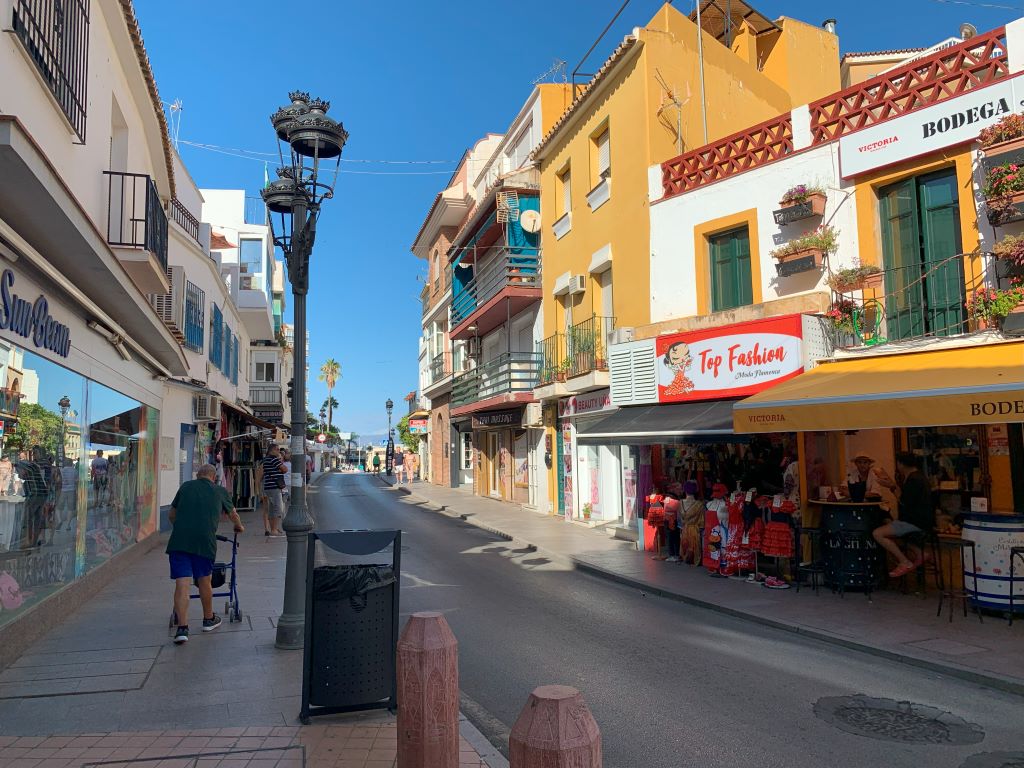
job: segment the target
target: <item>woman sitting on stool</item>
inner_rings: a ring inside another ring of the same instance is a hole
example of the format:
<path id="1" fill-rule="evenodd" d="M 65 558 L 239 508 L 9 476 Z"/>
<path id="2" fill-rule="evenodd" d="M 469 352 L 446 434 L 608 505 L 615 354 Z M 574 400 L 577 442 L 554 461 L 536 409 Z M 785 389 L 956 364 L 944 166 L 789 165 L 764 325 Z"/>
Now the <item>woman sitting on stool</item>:
<path id="1" fill-rule="evenodd" d="M 931 487 L 920 469 L 918 457 L 908 451 L 896 454 L 897 476 L 902 479 L 899 485 L 887 476 L 879 477 L 879 481 L 896 495 L 898 500 L 898 518 L 875 529 L 872 534 L 876 542 L 897 559 L 899 565 L 888 574 L 893 578 L 902 577 L 922 565 L 925 559 L 925 553 L 917 544 L 908 542 L 907 547 L 914 559 L 908 558 L 900 548 L 897 540 L 917 534 L 929 534 L 934 527 L 935 515 L 931 500 Z"/>

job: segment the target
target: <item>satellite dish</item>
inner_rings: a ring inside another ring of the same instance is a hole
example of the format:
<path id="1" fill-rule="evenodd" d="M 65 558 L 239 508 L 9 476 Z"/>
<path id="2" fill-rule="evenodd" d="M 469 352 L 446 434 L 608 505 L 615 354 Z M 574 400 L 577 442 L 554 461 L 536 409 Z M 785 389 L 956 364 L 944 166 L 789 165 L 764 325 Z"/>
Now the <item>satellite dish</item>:
<path id="1" fill-rule="evenodd" d="M 529 233 L 536 233 L 540 231 L 541 227 L 541 217 L 539 212 L 535 210 L 524 210 L 520 215 L 520 224 L 523 230 Z"/>

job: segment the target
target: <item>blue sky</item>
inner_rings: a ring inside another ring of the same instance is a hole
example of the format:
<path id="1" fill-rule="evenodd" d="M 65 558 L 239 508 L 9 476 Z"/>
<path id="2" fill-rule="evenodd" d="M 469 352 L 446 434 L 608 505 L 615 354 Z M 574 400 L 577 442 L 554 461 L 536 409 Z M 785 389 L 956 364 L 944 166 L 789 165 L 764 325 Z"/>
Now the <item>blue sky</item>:
<path id="1" fill-rule="evenodd" d="M 315 372 L 328 356 L 341 362 L 343 377 L 334 394 L 341 406 L 334 422 L 366 437 L 386 431 L 385 400 L 391 396 L 402 413 L 405 395 L 418 386 L 419 282 L 426 265 L 408 250 L 435 194 L 443 187 L 465 149 L 486 132 L 503 132 L 529 94 L 531 83 L 561 58 L 571 71 L 622 3 L 618 0 L 523 0 L 511 4 L 463 0 L 383 2 L 316 0 L 294 6 L 263 0 L 232 0 L 215 2 L 136 0 L 136 9 L 163 100 L 182 100 L 180 140 L 264 152 L 276 151 L 268 115 L 287 100 L 287 91 L 298 87 L 332 102 L 331 113 L 351 134 L 344 156 L 348 160 L 445 161 L 437 164 L 344 162 L 336 197 L 323 207 L 311 269 L 310 318 L 310 406 L 315 413 L 327 395 Z M 753 0 L 751 4 L 770 18 L 785 15 L 813 23 L 836 17 L 842 52 L 926 46 L 956 34 L 961 21 L 970 21 L 983 31 L 1024 15 L 1023 0 L 842 0 Z M 180 143 L 180 152 L 199 186 L 258 190 L 264 180 L 262 163 Z M 661 4 L 658 0 L 633 0 L 581 71 L 594 71 L 623 35 L 647 22 Z M 306 48 L 292 52 L 286 43 L 290 35 L 305 40 Z M 693 10 L 693 0 L 676 0 L 680 10 Z"/>

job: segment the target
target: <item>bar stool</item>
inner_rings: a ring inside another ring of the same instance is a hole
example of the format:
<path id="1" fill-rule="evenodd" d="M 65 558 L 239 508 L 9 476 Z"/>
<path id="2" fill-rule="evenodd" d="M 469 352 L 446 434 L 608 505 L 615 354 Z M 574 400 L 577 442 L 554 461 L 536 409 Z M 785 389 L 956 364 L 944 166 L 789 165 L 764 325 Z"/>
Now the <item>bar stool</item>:
<path id="1" fill-rule="evenodd" d="M 1009 626 L 1012 626 L 1014 618 L 1014 596 L 1016 579 L 1015 566 L 1015 560 L 1019 557 L 1024 564 L 1024 546 L 1015 546 L 1010 548 L 1010 570 L 1009 593 Z"/>
<path id="2" fill-rule="evenodd" d="M 931 540 L 938 588 L 940 593 L 937 615 L 941 617 L 943 602 L 948 597 L 950 601 L 949 621 L 952 622 L 954 601 L 959 598 L 962 602 L 964 618 L 968 616 L 968 600 L 970 593 L 966 590 L 965 563 L 965 551 L 969 549 L 971 553 L 974 594 L 978 595 L 977 572 L 974 541 L 964 539 L 933 536 Z M 959 553 L 960 572 L 964 582 L 960 588 L 955 588 L 954 569 L 958 559 L 954 557 L 954 551 Z M 983 624 L 983 617 L 979 606 L 977 610 L 979 621 Z"/>
<path id="3" fill-rule="evenodd" d="M 874 584 L 874 556 L 869 543 L 871 532 L 842 530 L 838 532 L 841 550 L 839 576 L 839 592 L 841 599 L 845 594 L 846 586 L 862 587 L 867 598 L 871 601 Z"/>
<path id="4" fill-rule="evenodd" d="M 797 535 L 797 575 L 796 582 L 797 590 L 799 594 L 804 574 L 810 575 L 810 585 L 816 596 L 819 592 L 820 581 L 826 571 L 822 551 L 822 530 L 818 528 L 800 528 Z M 810 559 L 808 565 L 801 564 L 802 554 L 802 539 L 806 534 L 810 551 L 809 555 Z"/>

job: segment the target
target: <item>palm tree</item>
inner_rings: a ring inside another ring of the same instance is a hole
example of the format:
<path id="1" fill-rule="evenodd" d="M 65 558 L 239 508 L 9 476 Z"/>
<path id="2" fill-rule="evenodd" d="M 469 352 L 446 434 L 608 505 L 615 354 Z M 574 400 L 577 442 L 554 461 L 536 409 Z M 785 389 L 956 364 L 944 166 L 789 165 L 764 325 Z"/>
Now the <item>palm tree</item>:
<path id="1" fill-rule="evenodd" d="M 328 397 L 322 405 L 322 409 L 329 410 L 337 409 L 340 407 L 338 401 L 332 397 Z"/>
<path id="2" fill-rule="evenodd" d="M 328 432 L 332 423 L 333 411 L 333 406 L 337 403 L 332 396 L 332 391 L 338 380 L 341 376 L 341 365 L 331 357 L 321 366 L 319 380 L 326 383 L 328 390 L 327 407 L 328 405 Z"/>

